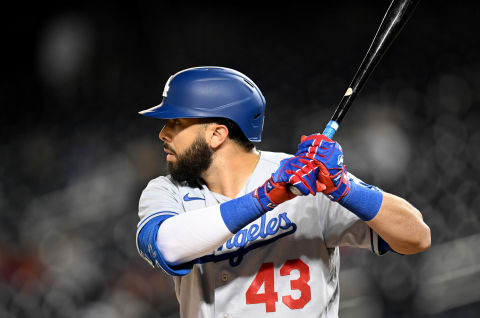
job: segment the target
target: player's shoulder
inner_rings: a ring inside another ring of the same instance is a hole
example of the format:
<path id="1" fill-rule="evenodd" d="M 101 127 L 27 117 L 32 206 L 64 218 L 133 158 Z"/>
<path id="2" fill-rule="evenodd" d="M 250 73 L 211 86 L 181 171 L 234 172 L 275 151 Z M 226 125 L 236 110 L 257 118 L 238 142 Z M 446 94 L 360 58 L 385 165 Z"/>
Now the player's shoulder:
<path id="1" fill-rule="evenodd" d="M 176 184 L 169 174 L 166 176 L 159 176 L 150 180 L 147 185 L 147 187 L 156 187 L 166 185 L 176 186 Z"/>
<path id="2" fill-rule="evenodd" d="M 188 188 L 186 189 L 191 189 L 192 187 L 190 186 L 185 182 L 180 183 L 172 179 L 171 175 L 167 175 L 165 176 L 159 176 L 155 178 L 150 180 L 143 192 L 156 191 L 181 192 L 181 189 Z"/>

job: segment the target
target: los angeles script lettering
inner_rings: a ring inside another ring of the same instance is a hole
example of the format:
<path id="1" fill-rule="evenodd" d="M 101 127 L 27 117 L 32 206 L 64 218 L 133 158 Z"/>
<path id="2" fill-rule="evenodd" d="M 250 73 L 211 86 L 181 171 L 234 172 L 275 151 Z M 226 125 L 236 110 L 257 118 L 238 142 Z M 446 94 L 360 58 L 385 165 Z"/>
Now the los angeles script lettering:
<path id="1" fill-rule="evenodd" d="M 273 237 L 281 230 L 289 230 L 296 227 L 294 223 L 289 219 L 286 212 L 278 214 L 278 218 L 274 217 L 267 221 L 265 213 L 260 220 L 260 225 L 256 224 L 252 224 L 247 228 L 245 228 L 239 231 L 223 245 L 218 248 L 218 251 L 222 251 L 224 247 L 229 250 L 236 248 L 244 248 L 249 242 L 253 242 L 259 238 L 265 239 Z"/>

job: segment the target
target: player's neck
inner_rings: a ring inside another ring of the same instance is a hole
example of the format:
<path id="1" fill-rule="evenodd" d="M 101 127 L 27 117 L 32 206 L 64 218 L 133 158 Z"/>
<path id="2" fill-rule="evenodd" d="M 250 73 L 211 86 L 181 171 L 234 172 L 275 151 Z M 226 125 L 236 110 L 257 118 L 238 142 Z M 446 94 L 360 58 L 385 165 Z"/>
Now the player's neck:
<path id="1" fill-rule="evenodd" d="M 247 151 L 237 148 L 237 146 L 219 150 L 214 154 L 213 161 L 210 167 L 202 176 L 203 179 L 210 191 L 221 194 L 230 198 L 235 198 L 245 185 L 248 179 L 254 170 L 259 160 L 260 153 L 254 147 L 251 151 Z"/>

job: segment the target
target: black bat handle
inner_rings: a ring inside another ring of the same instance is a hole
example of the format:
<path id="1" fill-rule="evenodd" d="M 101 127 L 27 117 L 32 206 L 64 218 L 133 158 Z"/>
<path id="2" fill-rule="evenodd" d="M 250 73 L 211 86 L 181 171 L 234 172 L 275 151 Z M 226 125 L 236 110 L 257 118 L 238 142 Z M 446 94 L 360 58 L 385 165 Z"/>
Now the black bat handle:
<path id="1" fill-rule="evenodd" d="M 347 90 L 336 109 L 334 114 L 324 130 L 323 134 L 332 139 L 338 128 L 340 123 L 349 109 L 353 101 L 360 91 L 382 57 L 408 20 L 417 5 L 419 0 L 393 0 L 390 5 L 385 15 L 368 51 Z"/>

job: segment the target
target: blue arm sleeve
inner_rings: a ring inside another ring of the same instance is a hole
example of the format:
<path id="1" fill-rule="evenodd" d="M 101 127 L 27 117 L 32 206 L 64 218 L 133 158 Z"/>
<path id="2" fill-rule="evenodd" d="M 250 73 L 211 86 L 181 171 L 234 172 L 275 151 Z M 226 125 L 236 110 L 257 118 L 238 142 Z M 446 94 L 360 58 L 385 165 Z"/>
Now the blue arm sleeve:
<path id="1" fill-rule="evenodd" d="M 194 261 L 178 265 L 169 265 L 164 259 L 157 247 L 156 242 L 157 233 L 161 223 L 174 215 L 168 214 L 170 215 L 159 215 L 148 220 L 143 226 L 138 234 L 137 239 L 138 249 L 141 256 L 154 267 L 161 268 L 168 274 L 176 276 L 183 276 L 189 273 L 193 267 Z"/>

